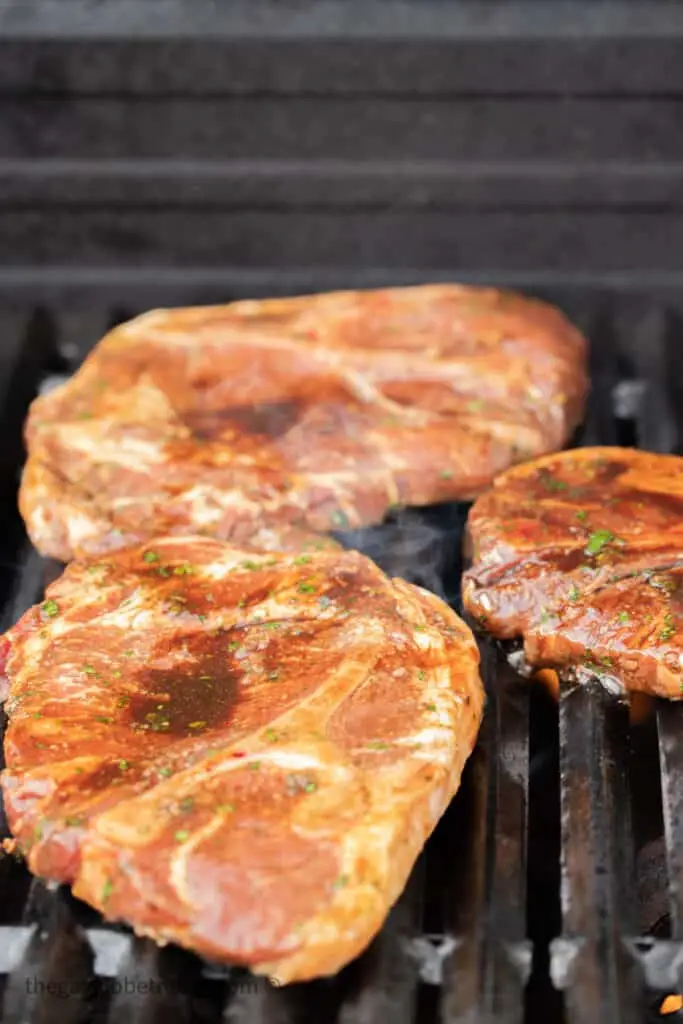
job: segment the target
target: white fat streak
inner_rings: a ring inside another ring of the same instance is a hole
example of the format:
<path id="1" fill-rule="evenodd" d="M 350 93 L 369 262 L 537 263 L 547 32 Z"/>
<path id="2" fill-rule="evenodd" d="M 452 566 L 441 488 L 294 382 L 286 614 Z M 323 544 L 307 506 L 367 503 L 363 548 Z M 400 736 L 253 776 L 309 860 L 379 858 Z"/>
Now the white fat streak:
<path id="1" fill-rule="evenodd" d="M 441 647 L 440 639 L 438 640 L 428 632 L 428 626 L 422 630 L 414 630 L 414 640 L 417 646 L 422 650 L 428 650 Z"/>
<path id="2" fill-rule="evenodd" d="M 98 423 L 99 430 L 92 423 L 87 430 L 80 426 L 63 425 L 60 429 L 61 441 L 74 450 L 90 457 L 97 463 L 113 463 L 133 471 L 146 472 L 153 466 L 164 462 L 164 457 L 158 441 L 127 435 L 123 441 L 119 432 L 117 437 L 108 434 L 109 421 L 103 420 Z"/>
<path id="3" fill-rule="evenodd" d="M 236 548 L 232 553 L 225 552 L 220 559 L 202 566 L 202 573 L 214 579 L 222 579 L 233 573 L 246 561 L 268 568 L 264 563 L 273 559 L 277 556 L 269 552 L 263 553 L 251 553 L 247 558 L 243 549 Z M 254 570 L 244 570 L 246 572 Z"/>
<path id="4" fill-rule="evenodd" d="M 281 748 L 276 750 L 259 752 L 259 763 L 268 763 L 288 771 L 295 770 L 314 769 L 329 772 L 331 767 L 329 763 L 311 754 L 285 748 Z"/>
<path id="5" fill-rule="evenodd" d="M 159 623 L 158 613 L 138 594 L 133 594 L 126 604 L 102 614 L 97 620 L 98 626 L 113 626 L 120 629 L 141 629 L 152 626 L 158 627 Z M 83 628 L 83 623 L 79 621 L 73 622 L 67 618 L 58 615 L 50 621 L 50 641 L 74 630 Z"/>
<path id="6" fill-rule="evenodd" d="M 201 828 L 193 832 L 189 838 L 179 846 L 176 854 L 171 858 L 170 867 L 170 882 L 180 900 L 189 906 L 186 896 L 186 880 L 188 872 L 188 860 L 197 846 L 202 843 L 220 828 L 224 819 L 222 815 L 216 814 Z"/>
<path id="7" fill-rule="evenodd" d="M 455 744 L 454 740 L 453 727 L 426 727 L 412 734 L 393 741 L 393 746 L 413 748 L 411 752 L 413 758 L 417 760 L 425 760 L 430 763 L 436 762 L 446 765 L 451 763 Z"/>
<path id="8" fill-rule="evenodd" d="M 196 485 L 185 492 L 182 496 L 182 503 L 189 505 L 194 522 L 199 525 L 210 524 L 225 514 L 226 509 L 235 508 L 243 514 L 261 515 L 262 509 L 261 504 L 246 497 L 243 492 L 238 489 L 230 490 L 222 490 L 205 483 Z"/>
<path id="9" fill-rule="evenodd" d="M 337 785 L 353 775 L 353 769 L 343 765 L 332 764 L 309 753 L 285 749 L 256 751 L 260 765 L 268 764 L 287 771 L 297 771 L 312 769 L 327 773 Z M 170 870 L 170 880 L 178 896 L 185 904 L 189 905 L 186 895 L 186 881 L 189 871 L 188 861 L 195 849 L 218 830 L 226 820 L 224 815 L 217 811 L 207 823 L 182 842 L 171 861 Z M 193 776 L 194 785 L 203 778 L 207 778 L 244 768 L 248 761 L 240 757 L 240 760 L 233 759 L 211 766 L 210 770 Z"/>
<path id="10" fill-rule="evenodd" d="M 84 541 L 92 539 L 99 531 L 96 522 L 86 514 L 81 512 L 73 506 L 70 506 L 68 513 L 68 530 L 71 547 L 78 547 Z"/>

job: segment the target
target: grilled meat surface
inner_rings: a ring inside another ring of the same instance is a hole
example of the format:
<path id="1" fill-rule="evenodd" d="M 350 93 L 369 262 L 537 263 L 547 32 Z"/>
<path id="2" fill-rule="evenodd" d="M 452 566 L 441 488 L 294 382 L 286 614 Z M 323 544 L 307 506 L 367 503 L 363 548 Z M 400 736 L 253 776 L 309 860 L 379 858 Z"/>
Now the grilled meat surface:
<path id="1" fill-rule="evenodd" d="M 508 465 L 561 447 L 580 418 L 586 384 L 584 339 L 555 308 L 516 295 L 455 285 L 432 285 L 399 289 L 241 302 L 226 306 L 151 312 L 113 330 L 96 348 L 72 380 L 34 402 L 25 431 L 29 455 L 19 505 L 38 550 L 63 561 L 147 540 L 154 535 L 197 532 L 267 549 L 301 549 L 309 534 L 380 522 L 390 507 L 472 498 Z"/>
<path id="2" fill-rule="evenodd" d="M 283 982 L 335 972 L 368 944 L 401 891 L 423 844 L 458 787 L 462 768 L 475 742 L 484 703 L 477 648 L 469 629 L 439 598 L 383 572 L 356 551 L 256 556 L 213 539 L 172 537 L 112 554 L 98 562 L 74 562 L 7 634 L 10 691 L 2 784 L 8 820 L 33 873 L 73 885 L 74 892 L 108 917 L 130 922 L 138 933 L 179 943 L 209 957 L 248 965 Z"/>
<path id="3" fill-rule="evenodd" d="M 683 692 L 683 458 L 620 448 L 574 449 L 511 469 L 496 480 L 493 488 L 474 503 L 468 522 L 473 548 L 473 564 L 463 577 L 464 607 L 498 638 L 523 637 L 526 664 L 582 675 L 601 675 L 625 688 L 680 700 Z"/>

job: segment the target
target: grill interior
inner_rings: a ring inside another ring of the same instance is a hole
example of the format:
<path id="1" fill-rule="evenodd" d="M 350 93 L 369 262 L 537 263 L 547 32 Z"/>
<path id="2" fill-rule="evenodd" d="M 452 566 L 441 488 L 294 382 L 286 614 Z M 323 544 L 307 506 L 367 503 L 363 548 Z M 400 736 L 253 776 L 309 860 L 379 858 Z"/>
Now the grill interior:
<path id="1" fill-rule="evenodd" d="M 369 951 L 335 978 L 279 990 L 245 972 L 210 964 L 172 947 L 161 949 L 102 919 L 67 893 L 31 878 L 16 858 L 0 857 L 0 984 L 3 1024 L 176 1021 L 191 1024 L 333 1024 L 437 1024 L 537 1024 L 627 1024 L 656 1019 L 663 995 L 683 989 L 683 750 L 677 741 L 683 722 L 683 706 L 662 702 L 641 722 L 631 725 L 627 707 L 595 684 L 563 687 L 559 705 L 543 687 L 519 679 L 496 644 L 481 640 L 483 663 L 489 698 L 484 727 L 459 792 L 415 868 L 408 887 Z M 620 443 L 679 453 L 683 445 L 682 352 L 676 341 L 678 315 L 661 308 L 628 308 L 592 299 L 577 317 L 591 339 L 592 394 L 576 444 Z M 21 423 L 31 395 L 73 369 L 85 352 L 71 341 L 55 311 L 37 309 L 17 323 L 3 394 L 2 549 L 0 554 L 4 628 L 39 597 L 46 582 L 60 567 L 41 559 L 26 542 L 16 509 L 16 487 L 21 460 Z M 407 512 L 384 525 L 346 535 L 346 543 L 364 549 L 386 569 L 442 592 L 457 609 L 465 506 L 449 505 Z M 133 311 L 118 309 L 101 319 L 102 329 Z"/>

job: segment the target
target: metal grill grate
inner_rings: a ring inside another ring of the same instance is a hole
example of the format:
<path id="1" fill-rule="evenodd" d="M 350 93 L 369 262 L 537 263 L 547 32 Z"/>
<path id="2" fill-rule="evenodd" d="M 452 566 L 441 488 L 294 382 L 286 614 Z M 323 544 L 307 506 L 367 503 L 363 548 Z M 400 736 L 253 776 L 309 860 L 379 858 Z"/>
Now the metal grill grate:
<path id="1" fill-rule="evenodd" d="M 369 951 L 335 978 L 278 990 L 244 972 L 210 965 L 174 948 L 160 949 L 103 920 L 64 891 L 32 879 L 12 857 L 0 858 L 0 981 L 4 1024 L 173 1022 L 243 1024 L 372 1024 L 536 1024 L 627 1024 L 648 1019 L 664 993 L 683 989 L 683 754 L 678 743 L 683 707 L 658 704 L 649 760 L 637 761 L 627 709 L 599 686 L 563 686 L 558 709 L 549 695 L 516 676 L 495 644 L 482 643 L 483 665 L 490 696 L 485 723 L 460 791 L 425 850 L 400 901 Z M 592 339 L 593 392 L 579 443 L 628 443 L 660 450 L 682 450 L 683 420 L 676 392 L 681 366 L 672 319 L 660 311 L 624 311 L 621 318 L 593 305 L 585 325 Z M 3 472 L 5 627 L 40 596 L 46 577 L 59 569 L 39 558 L 22 536 L 12 498 L 20 456 L 20 427 L 28 397 L 53 374 L 68 371 L 80 347 L 59 351 L 55 319 L 45 312 L 34 313 L 6 376 L 4 424 L 12 455 Z M 413 578 L 422 583 L 420 545 L 441 536 L 440 585 L 457 606 L 463 509 L 451 507 L 415 513 L 385 528 L 357 533 L 351 540 L 393 571 L 411 557 Z M 666 844 L 666 867 L 658 884 L 669 914 L 657 936 L 643 932 L 636 897 L 639 881 L 635 852 L 642 844 L 642 807 L 634 793 L 634 778 L 642 779 L 645 764 L 648 774 L 644 792 Z"/>

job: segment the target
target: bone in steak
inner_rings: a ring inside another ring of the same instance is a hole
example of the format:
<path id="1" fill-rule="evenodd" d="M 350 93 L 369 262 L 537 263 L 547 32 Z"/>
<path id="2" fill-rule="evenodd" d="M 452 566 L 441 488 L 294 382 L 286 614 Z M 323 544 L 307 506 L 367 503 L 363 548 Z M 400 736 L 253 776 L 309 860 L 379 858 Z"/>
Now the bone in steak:
<path id="1" fill-rule="evenodd" d="M 620 448 L 585 448 L 560 453 L 508 471 L 473 506 L 468 521 L 473 547 L 473 564 L 463 578 L 464 607 L 498 638 L 524 637 L 524 659 L 529 666 L 551 668 L 583 678 L 587 672 L 626 688 L 680 700 L 683 692 L 683 458 Z"/>
<path id="2" fill-rule="evenodd" d="M 114 330 L 97 347 L 71 382 L 35 400 L 25 431 L 29 455 L 19 504 L 37 549 L 62 561 L 146 540 L 158 534 L 197 532 L 264 548 L 298 548 L 310 530 L 323 532 L 381 521 L 390 507 L 472 498 L 508 465 L 561 447 L 579 419 L 586 385 L 584 339 L 555 308 L 508 293 L 448 284 L 379 291 L 339 293 L 293 299 L 240 302 L 228 306 L 152 312 Z"/>
<path id="3" fill-rule="evenodd" d="M 476 740 L 483 704 L 478 651 L 470 630 L 440 599 L 399 579 L 390 579 L 367 558 L 351 551 L 257 556 L 208 538 L 171 538 L 113 554 L 99 563 L 74 562 L 8 634 L 10 691 L 3 790 L 10 827 L 35 874 L 73 885 L 74 892 L 110 918 L 122 919 L 159 941 L 173 941 L 213 958 L 244 964 L 286 982 L 335 972 L 368 944 L 396 900 L 423 844 L 459 786 L 462 768 Z"/>

